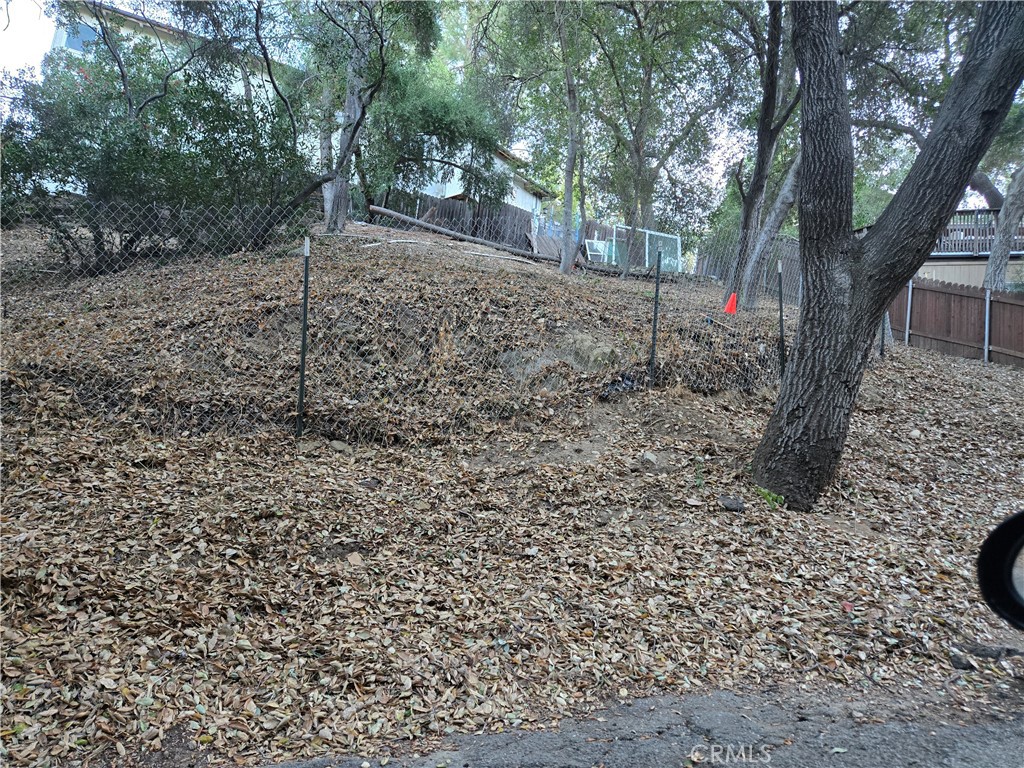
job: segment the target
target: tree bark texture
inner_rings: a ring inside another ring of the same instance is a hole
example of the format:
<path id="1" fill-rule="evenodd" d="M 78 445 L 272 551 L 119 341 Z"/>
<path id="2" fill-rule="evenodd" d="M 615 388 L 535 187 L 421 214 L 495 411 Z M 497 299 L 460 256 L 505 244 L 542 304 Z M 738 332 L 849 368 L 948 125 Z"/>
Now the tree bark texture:
<path id="1" fill-rule="evenodd" d="M 776 238 L 798 197 L 801 162 L 799 150 L 790 167 L 773 204 L 761 228 L 753 247 L 740 283 L 740 297 L 741 305 L 747 308 L 756 308 L 758 301 L 757 277 L 771 253 L 772 246 Z"/>
<path id="2" fill-rule="evenodd" d="M 995 235 L 986 267 L 984 287 L 999 291 L 1006 290 L 1006 274 L 1013 242 L 1024 213 L 1024 166 L 1020 166 L 1013 174 L 997 218 Z"/>
<path id="3" fill-rule="evenodd" d="M 325 82 L 321 94 L 321 124 L 319 132 L 319 148 L 320 170 L 322 174 L 330 173 L 334 167 L 333 129 L 334 121 L 334 101 L 329 84 Z M 333 182 L 329 182 L 323 185 L 323 207 L 325 220 L 329 219 L 333 204 Z"/>
<path id="4" fill-rule="evenodd" d="M 995 210 L 999 210 L 1003 207 L 1004 197 L 992 181 L 988 175 L 981 171 L 977 171 L 971 176 L 970 187 L 983 196 L 990 209 Z"/>
<path id="5" fill-rule="evenodd" d="M 578 247 L 582 249 L 583 254 L 587 254 L 586 242 L 588 223 L 586 212 L 585 177 L 585 152 L 581 145 L 578 155 L 578 161 L 579 167 L 578 176 L 580 184 L 579 205 L 580 227 L 580 235 Z"/>
<path id="6" fill-rule="evenodd" d="M 366 62 L 354 62 L 349 68 L 346 88 L 345 121 L 342 129 L 335 170 L 338 177 L 331 183 L 331 205 L 326 223 L 326 232 L 343 232 L 350 205 L 350 188 L 351 166 L 355 147 L 365 114 L 365 108 L 360 95 L 363 84 L 360 65 Z"/>
<path id="7" fill-rule="evenodd" d="M 801 317 L 778 400 L 751 464 L 756 482 L 779 495 L 795 510 L 808 511 L 834 478 L 846 440 L 852 410 L 882 314 L 900 288 L 922 265 L 1007 113 L 1024 75 L 1024 4 L 997 2 L 983 4 L 967 51 L 931 131 L 907 177 L 867 237 L 857 241 L 852 235 L 853 163 L 850 115 L 843 62 L 840 55 L 837 5 L 829 2 L 794 2 L 794 45 L 803 88 L 801 136 L 800 246 L 803 283 Z"/>

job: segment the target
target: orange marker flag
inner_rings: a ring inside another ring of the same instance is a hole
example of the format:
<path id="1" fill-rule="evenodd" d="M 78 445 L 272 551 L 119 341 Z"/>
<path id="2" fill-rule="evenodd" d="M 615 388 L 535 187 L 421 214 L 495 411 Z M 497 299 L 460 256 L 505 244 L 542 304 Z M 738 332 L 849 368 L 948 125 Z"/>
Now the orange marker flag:
<path id="1" fill-rule="evenodd" d="M 737 293 L 732 293 L 729 298 L 725 306 L 724 310 L 726 314 L 731 314 L 735 315 L 737 311 Z"/>

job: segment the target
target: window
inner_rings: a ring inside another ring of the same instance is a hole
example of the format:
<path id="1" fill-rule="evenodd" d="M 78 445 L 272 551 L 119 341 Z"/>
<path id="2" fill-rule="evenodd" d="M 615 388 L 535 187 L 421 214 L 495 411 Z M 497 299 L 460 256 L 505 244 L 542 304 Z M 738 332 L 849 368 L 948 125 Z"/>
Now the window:
<path id="1" fill-rule="evenodd" d="M 79 23 L 76 28 L 68 32 L 65 43 L 66 48 L 80 52 L 84 52 L 84 44 L 95 41 L 97 37 L 95 30 L 83 23 Z"/>

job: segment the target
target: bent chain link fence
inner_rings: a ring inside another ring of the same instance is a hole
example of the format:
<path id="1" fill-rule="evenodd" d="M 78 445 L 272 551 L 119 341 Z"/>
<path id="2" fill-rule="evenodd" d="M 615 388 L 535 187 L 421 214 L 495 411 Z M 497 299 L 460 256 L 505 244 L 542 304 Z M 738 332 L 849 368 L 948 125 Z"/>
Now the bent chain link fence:
<path id="1" fill-rule="evenodd" d="M 127 203 L 102 204 L 58 198 L 6 213 L 2 254 L 5 408 L 28 408 L 45 393 L 63 393 L 75 404 L 68 418 L 96 418 L 142 426 L 157 434 L 201 434 L 215 429 L 241 434 L 287 422 L 293 412 L 300 322 L 301 259 L 293 251 L 308 227 L 305 212 L 274 208 L 207 208 L 196 210 Z"/>
<path id="2" fill-rule="evenodd" d="M 735 314 L 724 311 L 730 297 L 725 294 L 728 276 L 738 250 L 738 233 L 713 233 L 700 242 L 694 255 L 693 274 L 681 282 L 669 283 L 662 292 L 661 326 L 663 330 L 660 355 L 662 383 L 682 385 L 698 393 L 708 394 L 724 390 L 751 391 L 776 385 L 781 375 L 784 348 L 780 348 L 780 339 L 792 339 L 799 314 L 800 288 L 799 250 L 796 240 L 777 236 L 765 260 L 755 271 L 745 297 L 739 295 Z M 783 326 L 780 330 L 780 304 Z"/>
<path id="3" fill-rule="evenodd" d="M 685 271 L 664 270 L 655 381 L 646 378 L 655 290 L 651 279 L 622 280 L 589 272 L 571 280 L 557 276 L 550 267 L 479 245 L 457 242 L 403 223 L 401 233 L 381 227 L 353 225 L 343 236 L 313 235 L 311 252 L 306 409 L 307 429 L 332 439 L 386 443 L 432 442 L 465 433 L 488 431 L 507 420 L 544 418 L 563 406 L 585 409 L 591 401 L 649 387 L 681 386 L 702 393 L 773 386 L 779 375 L 777 287 L 773 262 L 761 277 L 759 306 L 731 316 L 723 313 L 723 287 L 715 272 L 735 254 L 735 241 L 708 239 L 692 254 L 680 252 L 678 238 L 654 234 L 646 238 Z M 6 212 L 2 254 L 5 407 L 31 411 L 47 393 L 65 393 L 76 403 L 73 416 L 136 424 L 157 434 L 243 433 L 294 426 L 302 329 L 302 236 L 323 230 L 313 212 L 246 208 L 187 210 L 127 203 L 100 205 L 64 199 L 26 209 L 14 225 Z M 521 250 L 519 222 L 481 216 L 463 223 L 473 236 Z M 785 314 L 791 332 L 798 292 L 791 243 L 780 239 L 774 255 L 783 257 Z M 397 223 L 377 216 L 376 224 Z"/>

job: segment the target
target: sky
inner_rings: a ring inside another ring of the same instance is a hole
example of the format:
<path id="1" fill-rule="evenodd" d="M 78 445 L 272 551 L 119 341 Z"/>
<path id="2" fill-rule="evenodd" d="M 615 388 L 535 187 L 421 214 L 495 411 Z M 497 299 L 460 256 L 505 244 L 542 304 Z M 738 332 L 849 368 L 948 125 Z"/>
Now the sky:
<path id="1" fill-rule="evenodd" d="M 49 50 L 55 31 L 55 25 L 52 19 L 47 18 L 43 9 L 43 0 L 0 0 L 0 69 L 15 70 L 28 66 L 38 68 L 45 53 Z"/>

